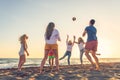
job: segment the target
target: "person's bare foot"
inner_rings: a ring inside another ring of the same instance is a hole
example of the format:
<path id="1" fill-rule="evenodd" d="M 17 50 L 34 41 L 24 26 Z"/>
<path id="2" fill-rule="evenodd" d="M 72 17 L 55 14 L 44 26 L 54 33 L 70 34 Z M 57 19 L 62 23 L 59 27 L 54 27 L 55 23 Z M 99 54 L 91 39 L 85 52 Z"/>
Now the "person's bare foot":
<path id="1" fill-rule="evenodd" d="M 54 69 L 55 72 L 59 72 L 59 69 Z"/>
<path id="2" fill-rule="evenodd" d="M 21 69 L 18 69 L 18 71 L 21 71 Z"/>
<path id="3" fill-rule="evenodd" d="M 96 67 L 95 70 L 100 71 L 100 68 L 98 67 Z"/>
<path id="4" fill-rule="evenodd" d="M 82 69 L 84 66 L 84 64 L 81 64 Z"/>
<path id="5" fill-rule="evenodd" d="M 100 66 L 96 64 L 96 66 L 95 70 L 99 70 L 98 71 L 100 70 Z"/>
<path id="6" fill-rule="evenodd" d="M 95 68 L 94 67 L 90 67 L 89 70 L 95 70 Z"/>
<path id="7" fill-rule="evenodd" d="M 39 74 L 44 74 L 45 71 L 40 70 Z"/>

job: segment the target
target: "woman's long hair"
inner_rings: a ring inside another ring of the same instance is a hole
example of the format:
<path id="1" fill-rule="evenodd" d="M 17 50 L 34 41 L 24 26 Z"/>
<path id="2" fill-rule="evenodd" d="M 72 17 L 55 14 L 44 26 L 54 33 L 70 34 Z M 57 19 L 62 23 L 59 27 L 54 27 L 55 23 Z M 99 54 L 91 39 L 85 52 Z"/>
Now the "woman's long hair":
<path id="1" fill-rule="evenodd" d="M 55 26 L 56 25 L 52 22 L 50 22 L 47 27 L 46 29 L 45 36 L 47 40 L 49 40 L 51 36 Z"/>
<path id="2" fill-rule="evenodd" d="M 26 39 L 29 37 L 25 34 L 23 34 L 19 39 L 20 43 L 24 43 L 25 42 L 25 38 Z"/>

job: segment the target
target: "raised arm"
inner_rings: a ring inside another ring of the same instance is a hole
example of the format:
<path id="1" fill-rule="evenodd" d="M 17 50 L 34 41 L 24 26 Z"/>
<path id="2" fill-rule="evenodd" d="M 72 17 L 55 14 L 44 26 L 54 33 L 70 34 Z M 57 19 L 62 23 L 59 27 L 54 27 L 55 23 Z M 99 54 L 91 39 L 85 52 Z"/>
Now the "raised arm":
<path id="1" fill-rule="evenodd" d="M 75 42 L 76 37 L 74 35 L 73 38 L 73 42 Z"/>
<path id="2" fill-rule="evenodd" d="M 58 41 L 61 41 L 60 35 L 58 38 Z"/>
<path id="3" fill-rule="evenodd" d="M 74 35 L 73 37 L 73 44 L 71 45 L 74 45 L 76 37 Z"/>
<path id="4" fill-rule="evenodd" d="M 66 42 L 67 43 L 68 43 L 69 35 L 67 35 Z"/>
<path id="5" fill-rule="evenodd" d="M 85 30 L 82 35 L 84 37 L 86 35 L 87 31 Z"/>
<path id="6" fill-rule="evenodd" d="M 77 39 L 75 38 L 77 37 L 73 36 L 74 40 L 73 42 L 78 44 L 78 42 L 74 41 Z"/>

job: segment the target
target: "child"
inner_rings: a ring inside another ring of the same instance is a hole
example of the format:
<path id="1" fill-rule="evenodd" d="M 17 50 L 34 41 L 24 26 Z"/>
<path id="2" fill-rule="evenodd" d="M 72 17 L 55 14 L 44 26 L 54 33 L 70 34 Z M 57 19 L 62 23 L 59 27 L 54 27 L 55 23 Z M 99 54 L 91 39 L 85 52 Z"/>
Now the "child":
<path id="1" fill-rule="evenodd" d="M 29 54 L 27 50 L 28 46 L 27 48 L 27 42 L 25 41 L 29 38 L 28 37 L 25 33 L 24 35 L 22 35 L 19 39 L 21 46 L 19 53 L 19 58 L 18 71 L 21 71 L 21 68 L 24 63 L 25 63 L 26 59 L 25 52 L 27 53 L 27 56 L 29 56 Z"/>
<path id="2" fill-rule="evenodd" d="M 80 60 L 82 66 L 83 64 L 83 60 L 82 59 L 84 51 L 84 44 L 85 44 L 83 39 L 80 37 L 78 38 L 78 42 L 74 42 L 77 43 L 80 51 Z"/>
<path id="3" fill-rule="evenodd" d="M 68 65 L 70 65 L 70 60 L 72 48 L 74 44 L 75 40 L 75 35 L 74 37 L 74 41 L 73 42 L 70 40 L 68 41 L 69 36 L 67 35 L 66 43 L 67 47 L 67 49 L 64 55 L 64 56 L 59 59 L 60 60 L 64 59 L 67 55 L 68 57 Z"/>
<path id="4" fill-rule="evenodd" d="M 55 58 L 53 50 L 50 50 L 48 54 L 49 58 L 49 62 L 51 70 L 52 71 L 54 63 L 54 58 Z"/>

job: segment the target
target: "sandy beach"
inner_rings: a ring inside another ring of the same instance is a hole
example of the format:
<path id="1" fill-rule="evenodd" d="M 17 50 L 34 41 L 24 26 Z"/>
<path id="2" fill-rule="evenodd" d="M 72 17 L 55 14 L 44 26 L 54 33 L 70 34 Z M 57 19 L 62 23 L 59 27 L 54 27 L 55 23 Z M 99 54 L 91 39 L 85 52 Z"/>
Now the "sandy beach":
<path id="1" fill-rule="evenodd" d="M 68 65 L 64 65 L 60 66 L 60 71 L 58 72 L 54 71 L 54 70 L 51 72 L 50 68 L 47 66 L 44 67 L 44 74 L 39 74 L 39 67 L 31 67 L 23 68 L 21 72 L 18 72 L 16 68 L 8 69 L 0 69 L 0 80 L 120 80 L 120 63 L 100 63 L 100 67 L 101 69 L 100 71 L 90 70 L 89 67 L 90 69 L 90 64 L 86 64 L 82 67 L 80 64 L 67 66 Z"/>

